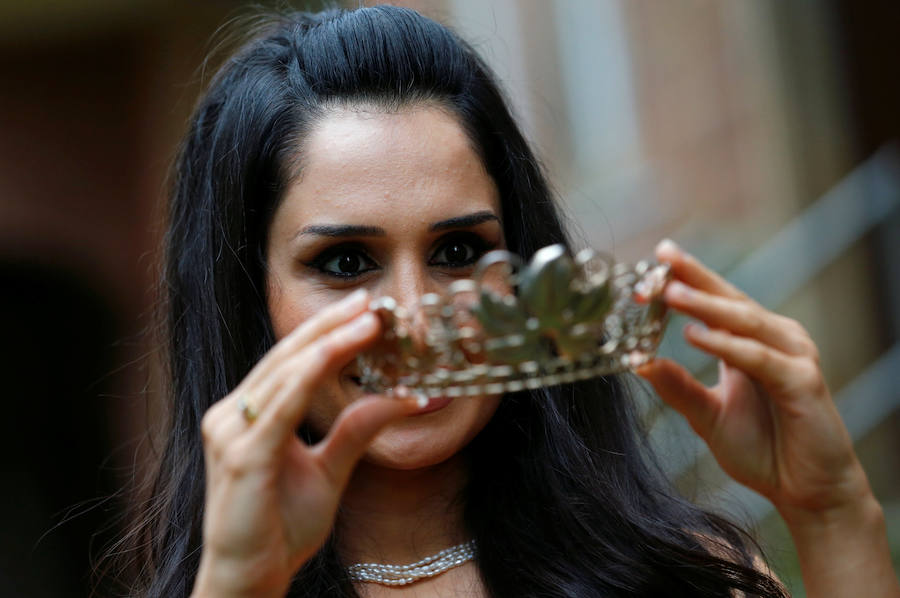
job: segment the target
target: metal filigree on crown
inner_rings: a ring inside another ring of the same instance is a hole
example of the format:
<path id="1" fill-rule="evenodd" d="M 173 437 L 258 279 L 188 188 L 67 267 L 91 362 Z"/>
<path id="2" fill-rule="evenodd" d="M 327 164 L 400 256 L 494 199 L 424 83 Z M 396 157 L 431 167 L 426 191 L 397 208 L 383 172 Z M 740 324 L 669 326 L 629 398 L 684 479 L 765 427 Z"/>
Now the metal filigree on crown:
<path id="1" fill-rule="evenodd" d="M 425 294 L 412 309 L 399 306 L 390 296 L 374 300 L 370 307 L 381 316 L 385 331 L 376 345 L 358 357 L 361 384 L 366 391 L 391 395 L 401 388 L 430 397 L 490 395 L 575 381 L 631 369 L 653 359 L 666 324 L 666 308 L 660 296 L 670 273 L 667 265 L 639 262 L 633 268 L 587 249 L 571 257 L 562 245 L 551 245 L 538 250 L 527 265 L 516 255 L 503 250 L 489 252 L 478 261 L 473 279 L 454 281 L 443 295 Z"/>

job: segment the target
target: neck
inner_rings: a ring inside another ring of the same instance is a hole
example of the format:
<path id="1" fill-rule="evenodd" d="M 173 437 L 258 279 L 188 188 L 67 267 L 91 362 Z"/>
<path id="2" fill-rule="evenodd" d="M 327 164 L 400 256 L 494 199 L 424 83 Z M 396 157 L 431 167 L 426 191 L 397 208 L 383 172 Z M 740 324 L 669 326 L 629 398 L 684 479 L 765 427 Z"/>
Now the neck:
<path id="1" fill-rule="evenodd" d="M 358 465 L 343 496 L 337 521 L 338 547 L 346 563 L 369 562 L 400 564 L 411 563 L 469 539 L 464 527 L 461 492 L 466 481 L 466 469 L 463 457 L 458 454 L 449 460 L 431 467 L 410 471 L 394 470 L 363 462 Z"/>

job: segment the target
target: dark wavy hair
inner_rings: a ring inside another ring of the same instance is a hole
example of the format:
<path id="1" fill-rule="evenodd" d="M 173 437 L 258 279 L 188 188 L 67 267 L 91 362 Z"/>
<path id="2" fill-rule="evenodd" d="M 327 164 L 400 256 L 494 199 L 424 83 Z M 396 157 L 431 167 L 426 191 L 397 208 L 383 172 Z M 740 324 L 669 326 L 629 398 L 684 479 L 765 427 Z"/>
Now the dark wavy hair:
<path id="1" fill-rule="evenodd" d="M 252 38 L 218 71 L 195 111 L 176 163 L 169 212 L 164 279 L 171 427 L 151 491 L 128 537 L 133 548 L 126 552 L 137 578 L 129 593 L 145 597 L 176 598 L 190 594 L 200 558 L 205 474 L 199 422 L 209 406 L 232 390 L 274 342 L 264 293 L 265 247 L 270 220 L 286 186 L 302 164 L 302 145 L 311 128 L 333 108 L 361 106 L 378 110 L 398 110 L 427 101 L 455 114 L 499 190 L 505 236 L 509 249 L 526 257 L 544 245 L 569 242 L 542 169 L 513 119 L 492 73 L 472 48 L 445 27 L 407 8 L 381 7 L 286 14 L 268 18 Z M 507 395 L 492 420 L 467 448 L 471 473 L 464 493 L 466 526 L 478 545 L 477 565 L 489 594 L 498 597 L 692 596 L 725 597 L 739 589 L 752 596 L 785 596 L 781 585 L 754 567 L 755 544 L 738 527 L 679 498 L 649 455 L 630 393 L 628 376 L 612 377 Z M 357 596 L 331 539 L 298 573 L 288 596 Z"/>

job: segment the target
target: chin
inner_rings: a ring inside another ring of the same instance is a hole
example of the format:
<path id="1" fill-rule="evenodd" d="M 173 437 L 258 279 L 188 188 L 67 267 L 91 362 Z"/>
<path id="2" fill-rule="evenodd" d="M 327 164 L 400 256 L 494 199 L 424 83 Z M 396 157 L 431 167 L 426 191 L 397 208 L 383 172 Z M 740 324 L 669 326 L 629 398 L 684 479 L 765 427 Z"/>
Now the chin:
<path id="1" fill-rule="evenodd" d="M 486 425 L 495 412 L 500 399 L 496 397 L 460 397 L 451 401 L 445 406 L 433 412 L 410 416 L 385 428 L 375 439 L 363 459 L 370 464 L 391 469 L 412 470 L 436 466 L 450 459 L 464 449 L 469 443 Z"/>
<path id="2" fill-rule="evenodd" d="M 464 449 L 468 444 L 487 424 L 499 405 L 500 395 L 482 397 L 462 397 L 451 399 L 435 398 L 424 411 L 407 417 L 388 426 L 378 434 L 363 457 L 363 461 L 375 466 L 398 470 L 413 470 L 436 466 L 450 459 Z M 345 375 L 341 377 L 340 391 L 344 396 L 342 402 L 345 406 L 364 395 L 356 376 Z"/>
<path id="3" fill-rule="evenodd" d="M 401 470 L 412 470 L 426 468 L 441 464 L 460 452 L 468 443 L 468 439 L 458 439 L 438 433 L 433 435 L 430 430 L 418 429 L 397 429 L 393 427 L 382 431 L 364 455 L 363 460 L 370 464 L 385 468 Z"/>

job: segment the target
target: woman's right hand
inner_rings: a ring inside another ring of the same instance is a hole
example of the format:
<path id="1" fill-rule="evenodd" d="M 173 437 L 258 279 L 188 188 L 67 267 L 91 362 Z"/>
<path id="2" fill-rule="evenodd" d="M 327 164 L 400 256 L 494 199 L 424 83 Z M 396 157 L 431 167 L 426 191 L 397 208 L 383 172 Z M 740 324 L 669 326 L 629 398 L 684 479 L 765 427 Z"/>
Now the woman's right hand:
<path id="1" fill-rule="evenodd" d="M 361 290 L 308 319 L 274 346 L 234 390 L 207 410 L 202 423 L 207 478 L 201 562 L 192 596 L 284 596 L 295 573 L 325 541 L 332 528 L 338 503 L 353 469 L 377 433 L 389 423 L 417 410 L 415 399 L 401 400 L 366 396 L 345 409 L 322 442 L 310 447 L 296 435 L 312 395 L 323 381 L 379 335 L 381 323 L 367 308 L 368 296 Z M 244 400 L 258 415 L 253 420 L 241 409 Z"/>

